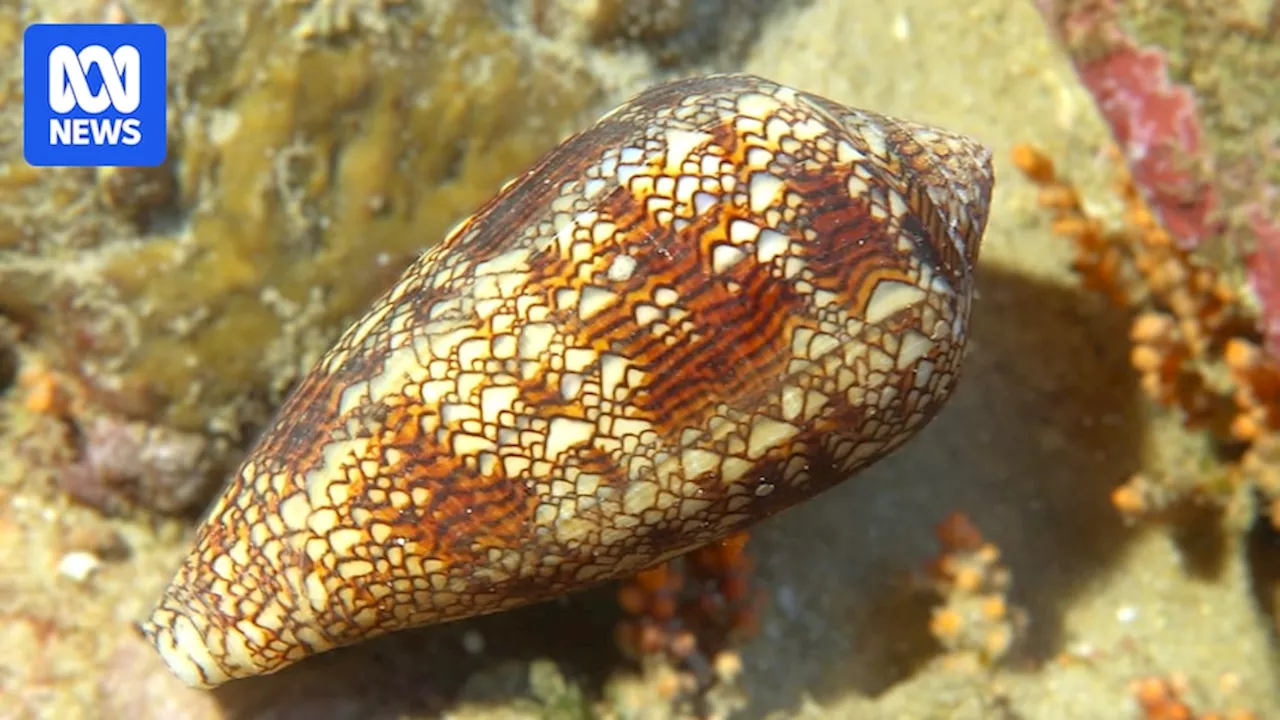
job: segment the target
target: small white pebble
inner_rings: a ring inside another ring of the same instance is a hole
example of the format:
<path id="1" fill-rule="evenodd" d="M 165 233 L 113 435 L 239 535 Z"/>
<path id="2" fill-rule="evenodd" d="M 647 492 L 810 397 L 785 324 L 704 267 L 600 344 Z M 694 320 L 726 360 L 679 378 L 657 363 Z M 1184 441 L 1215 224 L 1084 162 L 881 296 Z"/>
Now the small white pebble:
<path id="1" fill-rule="evenodd" d="M 1094 657 L 1097 651 L 1093 644 L 1086 641 L 1080 641 L 1070 645 L 1067 651 L 1070 656 L 1081 659 L 1089 659 Z"/>
<path id="2" fill-rule="evenodd" d="M 472 655 L 478 655 L 483 652 L 485 645 L 485 641 L 483 636 L 479 631 L 473 630 L 469 630 L 462 635 L 462 644 L 466 652 Z"/>
<path id="3" fill-rule="evenodd" d="M 912 31 L 910 20 L 905 14 L 899 14 L 894 19 L 892 27 L 893 36 L 898 40 L 904 42 L 908 41 L 911 37 Z"/>
<path id="4" fill-rule="evenodd" d="M 1116 617 L 1119 622 L 1123 624 L 1129 624 L 1136 620 L 1138 615 L 1138 609 L 1132 606 L 1121 606 L 1116 612 Z"/>
<path id="5" fill-rule="evenodd" d="M 59 574 L 79 582 L 85 582 L 98 567 L 101 563 L 97 556 L 92 553 L 83 551 L 73 551 L 64 555 L 60 560 L 57 567 Z"/>

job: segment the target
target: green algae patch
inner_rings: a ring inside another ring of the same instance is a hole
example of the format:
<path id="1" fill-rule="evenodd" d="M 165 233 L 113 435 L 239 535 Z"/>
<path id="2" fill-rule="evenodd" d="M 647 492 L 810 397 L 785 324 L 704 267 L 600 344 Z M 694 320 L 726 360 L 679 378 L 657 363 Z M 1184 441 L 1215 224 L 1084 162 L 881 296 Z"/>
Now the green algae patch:
<path id="1" fill-rule="evenodd" d="M 155 207 L 134 208 L 129 199 L 157 194 L 132 192 L 127 179 L 117 181 L 125 207 L 106 208 L 142 227 L 141 240 L 96 249 L 92 274 L 101 292 L 136 318 L 136 341 L 121 350 L 117 383 L 146 386 L 162 408 L 153 420 L 184 430 L 207 430 L 211 416 L 256 417 L 405 266 L 501 185 L 557 141 L 600 101 L 593 78 L 580 69 L 533 49 L 496 21 L 480 4 L 431 4 L 432 14 L 400 8 L 335 15 L 332 7 L 284 3 L 209 15 L 202 24 L 169 33 L 174 61 L 170 82 L 177 112 L 171 112 L 173 197 Z M 51 311 L 37 322 L 61 324 L 66 320 Z M 250 412 L 236 406 L 247 401 L 259 408 Z M 23 309 L 40 314 L 38 301 Z"/>

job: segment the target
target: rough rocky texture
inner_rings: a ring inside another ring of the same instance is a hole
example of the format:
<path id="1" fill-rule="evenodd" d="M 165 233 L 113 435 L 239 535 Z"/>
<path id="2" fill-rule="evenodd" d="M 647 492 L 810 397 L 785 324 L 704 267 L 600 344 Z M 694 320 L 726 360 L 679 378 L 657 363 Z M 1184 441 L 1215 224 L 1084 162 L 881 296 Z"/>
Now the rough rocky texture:
<path id="1" fill-rule="evenodd" d="M 1047 232 L 1031 187 L 1006 162 L 1012 141 L 1033 141 L 1059 160 L 1096 203 L 1109 197 L 1098 153 L 1107 135 L 1030 4 L 1020 0 L 864 2 L 781 3 L 766 17 L 748 4 L 714 3 L 727 27 L 669 36 L 677 52 L 657 62 L 647 39 L 604 49 L 577 34 L 535 30 L 522 3 L 506 3 L 499 27 L 524 47 L 579 68 L 589 57 L 604 106 L 671 69 L 744 69 L 859 105 L 969 132 L 996 146 L 998 186 L 982 267 L 969 372 L 949 409 L 909 449 L 827 496 L 772 520 L 750 542 L 771 600 L 761 636 L 744 651 L 751 718 L 773 711 L 788 717 L 993 717 L 1002 703 L 1026 718 L 1137 718 L 1128 682 L 1138 675 L 1183 673 L 1199 708 L 1249 707 L 1262 718 L 1280 714 L 1273 631 L 1250 589 L 1254 558 L 1276 552 L 1229 531 L 1199 530 L 1201 552 L 1189 554 L 1164 531 L 1125 528 L 1106 495 L 1146 462 L 1204 462 L 1198 448 L 1172 445 L 1173 434 L 1150 417 L 1125 360 L 1127 321 L 1081 291 L 1068 269 L 1072 250 Z M 570 718 L 583 707 L 579 698 L 601 695 L 625 717 L 662 716 L 650 688 L 621 676 L 611 637 L 616 605 L 607 591 L 471 622 L 404 633 L 328 655 L 270 678 L 238 683 L 207 697 L 185 690 L 140 643 L 129 623 L 142 618 L 185 551 L 186 525 L 146 516 L 105 520 L 94 510 L 70 505 L 33 449 L 61 443 L 27 407 L 26 390 L 11 382 L 5 400 L 0 466 L 0 546 L 18 549 L 0 559 L 0 707 L 39 708 L 56 717 L 91 717 L 105 709 L 133 718 L 162 717 L 177 703 L 195 717 L 424 717 L 448 708 L 455 717 L 535 717 L 550 707 Z M 123 304 L 95 289 L 115 256 L 173 242 L 166 227 L 195 227 L 192 217 L 164 212 L 141 239 L 124 221 L 96 210 L 99 178 L 84 173 L 31 171 L 18 161 L 0 173 L 7 212 L 0 219 L 0 314 L 12 319 L 21 367 L 60 354 L 52 330 L 70 329 L 71 318 L 118 319 L 112 312 L 54 312 L 24 299 L 74 281 L 75 296 L 93 309 Z M 957 672 L 938 661 L 927 628 L 929 602 L 903 588 L 935 549 L 930 528 L 960 508 L 1006 553 L 1015 599 L 1029 611 L 1029 633 L 1010 667 L 992 678 Z M 219 358 L 250 383 L 214 382 L 264 408 L 322 340 L 295 340 L 308 323 L 297 323 L 266 369 L 215 357 L 200 372 L 217 372 Z M 339 236 L 292 234 L 278 194 L 260 210 L 246 189 L 242 217 L 273 223 L 279 237 L 310 239 L 330 259 Z M 19 97 L 12 63 L 0 69 L 0 145 L 12 149 Z M 213 105 L 247 102 L 227 64 L 202 64 L 192 77 L 224 91 L 205 98 Z M 222 39 L 253 48 L 285 47 L 283 19 Z M 222 185 L 184 167 L 179 187 L 217 212 Z M 185 418 L 200 428 L 211 417 L 260 417 L 260 412 L 227 412 L 237 404 L 189 400 Z M 377 3 L 325 3 L 341 21 L 379 16 Z M 111 195 L 154 202 L 164 191 L 152 179 Z M 243 293 L 225 307 L 257 306 L 256 271 L 243 271 Z M 0 8 L 0 39 L 13 48 L 22 19 Z M 336 40 L 341 53 L 380 34 L 363 26 Z M 260 11 L 299 20 L 308 7 L 289 3 Z M 113 358 L 117 352 L 75 350 L 75 358 Z M 1248 70 L 1205 59 L 1225 77 Z M 237 175 L 243 181 L 275 176 L 262 167 Z M 303 162 L 291 188 L 316 179 Z M 204 10 L 211 28 L 235 16 Z M 547 666 L 534 658 L 554 660 L 563 677 L 548 679 Z M 389 228 L 428 230 L 406 220 L 386 221 Z M 158 16 L 165 21 L 189 20 L 190 9 Z M 95 361 L 94 378 L 122 371 Z M 392 88 L 398 76 L 377 76 L 372 86 Z M 359 308 L 354 293 L 332 319 Z M 687 39 L 724 38 L 731 50 Z M 171 348 L 193 343 L 165 335 L 158 342 Z M 511 134 L 528 119 L 506 114 Z M 135 301 L 153 291 L 134 281 Z M 103 343 L 115 334 L 75 335 Z M 266 66 L 241 62 L 241 74 Z M 348 146 L 364 135 L 347 128 Z M 341 115 L 357 126 L 362 112 Z"/>
<path id="2" fill-rule="evenodd" d="M 600 102 L 598 83 L 579 61 L 563 60 L 519 37 L 479 4 L 276 3 L 175 5 L 146 1 L 128 6 L 133 15 L 167 23 L 171 52 L 171 161 L 159 170 L 22 170 L 18 143 L 6 143 L 9 191 L 21 199 L 9 233 L 0 231 L 0 311 L 29 328 L 29 340 L 59 368 L 76 374 L 92 397 L 84 414 L 110 413 L 232 439 L 259 423 L 285 387 L 310 365 L 340 329 L 416 255 L 439 239 L 453 222 L 572 128 L 579 114 Z M 88 9 L 82 13 L 58 12 L 55 18 L 94 17 Z M 0 124 L 18 122 L 12 105 Z"/>

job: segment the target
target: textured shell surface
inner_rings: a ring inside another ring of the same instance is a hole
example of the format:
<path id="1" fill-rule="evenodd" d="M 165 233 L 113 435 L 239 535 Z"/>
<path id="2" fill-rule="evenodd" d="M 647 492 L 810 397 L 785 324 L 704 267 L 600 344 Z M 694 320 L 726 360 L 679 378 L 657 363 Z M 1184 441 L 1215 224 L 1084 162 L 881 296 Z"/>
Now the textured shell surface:
<path id="1" fill-rule="evenodd" d="M 271 673 L 314 654 L 395 630 L 501 611 L 612 580 L 722 537 L 817 494 L 900 446 L 935 415 L 956 384 L 966 340 L 976 264 L 993 183 L 990 152 L 966 136 L 838 104 L 755 76 L 737 74 L 675 80 L 646 90 L 555 148 L 417 260 L 295 387 L 198 528 L 193 548 L 142 629 L 174 673 L 192 686 L 211 687 L 236 678 Z"/>

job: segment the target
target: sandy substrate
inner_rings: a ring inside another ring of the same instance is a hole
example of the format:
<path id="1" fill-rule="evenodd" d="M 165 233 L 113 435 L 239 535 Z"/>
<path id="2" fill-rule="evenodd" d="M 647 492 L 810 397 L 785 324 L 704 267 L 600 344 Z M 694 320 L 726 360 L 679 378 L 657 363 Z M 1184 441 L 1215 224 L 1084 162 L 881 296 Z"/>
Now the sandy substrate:
<path id="1" fill-rule="evenodd" d="M 759 526 L 750 543 L 769 600 L 760 636 L 743 649 L 750 704 L 741 717 L 785 716 L 879 718 L 1137 718 L 1128 683 L 1137 676 L 1184 674 L 1200 708 L 1250 708 L 1260 717 L 1280 717 L 1280 669 L 1268 620 L 1255 605 L 1242 538 L 1226 531 L 1215 546 L 1192 553 L 1162 530 L 1126 529 L 1108 502 L 1108 493 L 1137 469 L 1177 454 L 1182 434 L 1156 430 L 1127 363 L 1127 321 L 1119 311 L 1080 291 L 1068 267 L 1071 248 L 1049 235 L 1032 187 L 1007 162 L 1013 142 L 1031 142 L 1051 153 L 1092 198 L 1108 203 L 1105 133 L 1028 1 L 988 0 L 975 2 L 821 0 L 777 13 L 752 41 L 744 64 L 709 63 L 708 69 L 745 69 L 840 101 L 972 133 L 996 150 L 998 185 L 982 259 L 971 356 L 960 389 L 944 413 L 903 450 L 842 487 Z M 129 560 L 102 564 L 84 584 L 53 572 L 67 552 L 67 530 L 105 522 L 2 469 L 7 506 L 0 518 L 0 593 L 10 594 L 0 631 L 0 716 L 172 718 L 353 718 L 433 716 L 449 708 L 457 716 L 508 717 L 542 712 L 527 703 L 528 663 L 547 656 L 590 692 L 609 673 L 612 607 L 608 589 L 499 617 L 399 635 L 327 655 L 275 676 L 236 684 L 212 694 L 187 691 L 166 673 L 128 624 L 144 615 L 183 550 L 182 526 L 111 522 L 131 549 Z M 1015 583 L 1010 599 L 1029 613 L 1027 634 L 1002 670 L 989 676 L 945 668 L 928 633 L 928 609 L 911 580 L 939 550 L 932 528 L 952 511 L 963 511 L 1002 551 Z M 624 716 L 662 716 L 654 709 L 618 704 Z M 618 87 L 644 82 L 630 64 Z"/>

